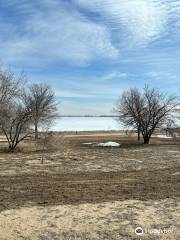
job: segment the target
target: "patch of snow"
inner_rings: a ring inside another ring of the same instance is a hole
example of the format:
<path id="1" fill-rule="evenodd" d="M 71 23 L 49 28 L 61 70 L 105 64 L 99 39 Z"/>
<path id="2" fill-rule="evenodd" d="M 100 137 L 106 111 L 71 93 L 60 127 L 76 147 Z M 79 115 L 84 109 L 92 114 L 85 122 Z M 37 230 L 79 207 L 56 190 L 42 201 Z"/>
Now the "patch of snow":
<path id="1" fill-rule="evenodd" d="M 142 170 L 142 167 L 141 166 L 137 167 L 136 170 L 139 170 L 137 171 Z"/>
<path id="2" fill-rule="evenodd" d="M 169 150 L 168 153 L 179 153 L 179 151 L 171 150 Z"/>
<path id="3" fill-rule="evenodd" d="M 180 172 L 176 172 L 171 175 L 180 175 Z"/>
<path id="4" fill-rule="evenodd" d="M 173 138 L 171 136 L 167 136 L 162 134 L 158 135 L 155 137 L 162 138 Z"/>
<path id="5" fill-rule="evenodd" d="M 94 143 L 90 142 L 88 143 L 81 143 L 84 145 L 92 145 Z"/>
<path id="6" fill-rule="evenodd" d="M 95 146 L 104 147 L 120 147 L 120 144 L 116 142 L 108 141 L 110 142 L 101 143 L 99 143 Z"/>
<path id="7" fill-rule="evenodd" d="M 133 159 L 137 162 L 142 163 L 142 161 L 141 160 Z"/>

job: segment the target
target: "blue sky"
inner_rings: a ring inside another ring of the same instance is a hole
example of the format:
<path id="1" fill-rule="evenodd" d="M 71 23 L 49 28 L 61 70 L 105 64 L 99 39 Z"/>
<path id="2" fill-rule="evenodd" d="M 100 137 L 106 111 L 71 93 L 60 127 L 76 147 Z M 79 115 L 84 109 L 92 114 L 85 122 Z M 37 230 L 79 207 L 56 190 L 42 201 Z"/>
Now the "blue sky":
<path id="1" fill-rule="evenodd" d="M 45 82 L 51 84 L 55 91 L 57 96 L 61 103 L 59 111 L 63 114 L 107 114 L 111 112 L 114 103 L 122 91 L 135 86 L 140 88 L 147 84 L 158 88 L 165 92 L 176 93 L 180 91 L 180 1 L 174 0 L 42 0 L 20 0 L 0 0 L 0 61 L 17 73 L 24 69 L 31 82 Z"/>

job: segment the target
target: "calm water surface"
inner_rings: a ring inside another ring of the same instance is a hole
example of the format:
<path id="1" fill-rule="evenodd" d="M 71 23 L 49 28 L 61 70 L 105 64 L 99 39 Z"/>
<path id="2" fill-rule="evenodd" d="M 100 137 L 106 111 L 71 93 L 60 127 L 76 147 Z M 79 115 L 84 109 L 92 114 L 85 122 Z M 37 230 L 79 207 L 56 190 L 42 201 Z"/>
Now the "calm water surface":
<path id="1" fill-rule="evenodd" d="M 104 130 L 118 130 L 123 129 L 114 117 L 62 117 L 56 121 L 56 123 L 53 128 L 54 131 L 85 131 Z"/>

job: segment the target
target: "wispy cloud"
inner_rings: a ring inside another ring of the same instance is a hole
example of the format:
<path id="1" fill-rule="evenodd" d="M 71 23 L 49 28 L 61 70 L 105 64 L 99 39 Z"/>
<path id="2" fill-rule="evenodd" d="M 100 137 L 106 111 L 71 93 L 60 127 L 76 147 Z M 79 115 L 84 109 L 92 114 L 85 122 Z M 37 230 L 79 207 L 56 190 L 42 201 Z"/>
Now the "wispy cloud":
<path id="1" fill-rule="evenodd" d="M 62 61 L 74 65 L 84 65 L 95 60 L 107 59 L 111 60 L 121 58 L 121 52 L 125 49 L 136 50 L 137 47 L 145 47 L 171 33 L 171 40 L 167 38 L 163 41 L 172 41 L 173 38 L 178 38 L 180 34 L 179 28 L 180 24 L 180 2 L 176 0 L 120 0 L 93 0 L 89 1 L 85 0 L 60 1 L 56 0 L 30 1 L 26 0 L 19 1 L 1 0 L 2 11 L 7 14 L 1 14 L 0 19 L 1 36 L 0 37 L 1 59 L 7 62 L 17 62 L 23 65 L 27 63 L 33 65 L 41 65 L 49 63 L 58 63 Z"/>
<path id="2" fill-rule="evenodd" d="M 124 72 L 114 71 L 113 71 L 109 73 L 105 75 L 104 74 L 101 78 L 103 79 L 101 80 L 105 80 L 120 79 L 124 79 L 128 77 L 128 74 Z"/>
<path id="3" fill-rule="evenodd" d="M 158 81 L 158 83 L 169 84 L 174 86 L 175 88 L 174 84 L 177 84 L 179 82 L 179 78 L 175 73 L 170 70 L 167 69 L 166 71 L 151 71 L 146 73 L 146 76 L 150 79 L 154 81 Z"/>
<path id="4" fill-rule="evenodd" d="M 160 37 L 166 29 L 168 18 L 168 6 L 165 1 L 157 0 L 133 0 L 135 1 L 127 0 L 121 0 L 123 1 L 115 0 L 106 0 L 108 1 L 100 0 L 93 0 L 89 1 L 83 0 L 73 0 L 82 7 L 89 9 L 89 11 L 97 12 L 101 15 L 103 19 L 111 28 L 116 30 L 117 34 L 119 33 L 119 40 L 125 40 L 126 44 L 137 45 L 145 45 Z"/>
<path id="5" fill-rule="evenodd" d="M 0 27 L 5 31 L 3 35 L 0 39 L 1 57 L 9 62 L 18 61 L 22 63 L 27 62 L 31 62 L 38 65 L 38 61 L 42 62 L 55 62 L 63 60 L 78 65 L 85 64 L 93 59 L 111 58 L 115 58 L 119 55 L 119 51 L 111 44 L 111 36 L 106 26 L 102 24 L 95 23 L 90 21 L 75 9 L 71 9 L 70 5 L 63 2 L 52 0 L 51 2 L 46 0 L 47 1 L 42 1 L 40 6 L 36 6 L 27 2 L 28 1 L 17 2 L 12 6 L 21 16 L 24 21 L 20 23 L 21 30 L 13 23 L 14 19 L 9 22 L 0 23 Z M 37 62 L 34 61 L 35 58 Z"/>

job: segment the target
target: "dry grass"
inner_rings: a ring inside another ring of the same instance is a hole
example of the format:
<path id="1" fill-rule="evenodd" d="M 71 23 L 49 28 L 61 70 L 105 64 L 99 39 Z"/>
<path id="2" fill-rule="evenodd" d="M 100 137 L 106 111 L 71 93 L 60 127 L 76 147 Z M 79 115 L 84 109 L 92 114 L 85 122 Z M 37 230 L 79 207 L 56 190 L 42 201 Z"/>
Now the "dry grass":
<path id="1" fill-rule="evenodd" d="M 166 229 L 170 233 L 152 234 L 148 233 L 144 234 L 143 239 L 157 239 L 176 240 L 180 239 L 179 225 L 180 209 L 180 193 L 179 189 L 180 175 L 180 140 L 153 138 L 149 147 L 136 142 L 135 136 L 126 136 L 115 133 L 82 134 L 67 134 L 63 136 L 56 134 L 56 150 L 46 152 L 45 162 L 41 165 L 41 153 L 28 143 L 21 145 L 23 152 L 13 153 L 0 153 L 0 240 L 31 240 L 92 239 L 120 239 L 124 240 L 137 239 L 133 229 L 140 224 L 143 228 L 150 228 Z M 101 142 L 110 140 L 122 143 L 121 148 L 102 148 L 81 144 L 87 142 Z"/>
<path id="2" fill-rule="evenodd" d="M 33 207 L 21 208 L 17 210 L 8 210 L 1 213 L 0 220 L 1 233 L 0 234 L 1 239 L 6 239 L 10 240 L 19 239 L 33 240 L 46 239 L 52 240 L 73 239 L 119 239 L 123 240 L 132 239 L 137 239 L 134 233 L 135 228 L 140 225 L 147 229 L 156 228 L 166 229 L 170 233 L 163 234 L 146 234 L 142 239 L 164 239 L 168 240 L 173 239 L 179 239 L 178 237 L 180 233 L 178 224 L 179 218 L 178 212 L 180 208 L 179 204 L 175 204 L 175 200 L 162 200 L 154 201 L 150 200 L 145 202 L 132 200 L 128 200 L 126 201 L 119 201 L 91 204 L 66 205 L 39 207 Z"/>

